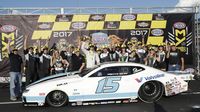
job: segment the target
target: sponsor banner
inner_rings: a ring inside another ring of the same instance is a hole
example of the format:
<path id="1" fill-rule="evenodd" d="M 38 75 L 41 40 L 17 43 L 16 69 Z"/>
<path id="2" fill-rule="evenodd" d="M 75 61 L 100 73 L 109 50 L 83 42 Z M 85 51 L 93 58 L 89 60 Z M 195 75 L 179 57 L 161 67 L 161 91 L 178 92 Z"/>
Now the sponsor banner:
<path id="1" fill-rule="evenodd" d="M 129 39 L 133 37 L 137 38 L 140 41 L 144 40 L 144 44 L 152 43 L 150 44 L 157 45 L 167 42 L 171 43 L 175 43 L 178 48 L 185 54 L 185 58 L 192 59 L 192 45 L 194 34 L 193 35 L 194 16 L 193 12 L 186 14 L 79 14 L 71 15 L 73 14 L 65 15 L 0 15 L 0 62 L 0 76 L 3 76 L 9 72 L 8 55 L 6 49 L 7 44 L 9 39 L 12 39 L 11 45 L 16 47 L 19 49 L 19 53 L 23 55 L 23 47 L 24 37 L 28 35 L 28 45 L 33 46 L 38 46 L 37 41 L 41 38 L 41 44 L 44 45 L 47 39 L 50 39 L 49 45 L 50 47 L 54 46 L 60 49 L 71 44 L 77 45 L 78 39 L 79 36 L 84 37 L 91 37 L 92 42 L 96 44 L 99 47 L 106 45 L 114 45 L 122 43 L 125 39 Z M 194 64 L 189 60 L 185 60 L 186 64 Z"/>

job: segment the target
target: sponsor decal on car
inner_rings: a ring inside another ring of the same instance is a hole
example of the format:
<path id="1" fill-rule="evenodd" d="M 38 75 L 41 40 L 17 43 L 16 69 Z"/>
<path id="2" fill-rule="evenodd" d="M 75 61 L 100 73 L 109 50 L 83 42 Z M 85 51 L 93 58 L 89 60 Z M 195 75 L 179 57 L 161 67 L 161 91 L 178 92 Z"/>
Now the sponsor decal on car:
<path id="1" fill-rule="evenodd" d="M 12 32 L 16 30 L 18 28 L 16 26 L 12 25 L 3 25 L 0 29 L 2 32 Z"/>
<path id="2" fill-rule="evenodd" d="M 150 80 L 158 79 L 159 78 L 164 77 L 164 74 L 156 74 L 158 75 L 149 76 L 137 78 L 134 79 L 139 83 L 143 81 L 143 79 L 147 81 Z"/>
<path id="3" fill-rule="evenodd" d="M 138 83 L 142 82 L 143 78 L 144 77 L 139 77 L 141 78 L 135 78 L 135 79 Z"/>
<path id="4" fill-rule="evenodd" d="M 123 100 L 123 103 L 129 103 L 130 101 L 126 99 L 127 100 Z"/>
<path id="5" fill-rule="evenodd" d="M 64 83 L 57 84 L 57 86 L 61 86 L 69 84 L 66 82 Z"/>
<path id="6" fill-rule="evenodd" d="M 153 29 L 151 32 L 153 36 L 160 36 L 164 34 L 164 31 L 161 29 Z"/>
<path id="7" fill-rule="evenodd" d="M 39 93 L 39 96 L 45 96 L 45 93 Z"/>
<path id="8" fill-rule="evenodd" d="M 187 25 L 183 22 L 177 22 L 174 24 L 174 28 L 180 29 L 184 29 L 186 26 Z"/>

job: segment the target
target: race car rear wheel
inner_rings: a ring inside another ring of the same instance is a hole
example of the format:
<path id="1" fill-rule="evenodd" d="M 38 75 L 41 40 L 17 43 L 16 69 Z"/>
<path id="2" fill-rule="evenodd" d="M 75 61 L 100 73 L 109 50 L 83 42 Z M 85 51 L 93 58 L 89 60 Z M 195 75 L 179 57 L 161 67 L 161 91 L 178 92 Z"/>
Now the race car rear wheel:
<path id="1" fill-rule="evenodd" d="M 148 103 L 152 103 L 158 100 L 162 97 L 164 91 L 164 87 L 163 86 L 160 82 L 154 81 L 150 81 L 145 83 L 140 87 L 138 94 L 140 99 L 145 102 Z"/>
<path id="2" fill-rule="evenodd" d="M 56 90 L 57 91 L 53 91 L 49 93 L 46 99 L 48 105 L 49 104 L 51 106 L 56 107 L 60 107 L 65 105 L 68 101 L 67 95 L 62 91 Z"/>

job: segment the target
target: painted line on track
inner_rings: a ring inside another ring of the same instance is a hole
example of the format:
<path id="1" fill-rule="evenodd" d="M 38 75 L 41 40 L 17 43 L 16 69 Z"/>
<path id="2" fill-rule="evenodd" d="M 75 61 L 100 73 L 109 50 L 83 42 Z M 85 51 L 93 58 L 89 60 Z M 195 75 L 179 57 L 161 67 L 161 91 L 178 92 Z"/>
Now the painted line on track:
<path id="1" fill-rule="evenodd" d="M 23 102 L 21 101 L 17 101 L 15 102 L 0 102 L 0 105 L 13 104 L 18 104 Z"/>
<path id="2" fill-rule="evenodd" d="M 182 93 L 179 95 L 199 95 L 200 93 L 200 92 L 192 92 L 188 93 Z"/>

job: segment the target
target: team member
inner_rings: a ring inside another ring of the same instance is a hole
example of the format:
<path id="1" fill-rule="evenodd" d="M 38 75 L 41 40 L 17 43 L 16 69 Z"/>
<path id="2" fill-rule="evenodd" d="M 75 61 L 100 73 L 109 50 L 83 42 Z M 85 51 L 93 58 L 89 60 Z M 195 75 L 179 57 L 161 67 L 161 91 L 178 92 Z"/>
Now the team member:
<path id="1" fill-rule="evenodd" d="M 27 85 L 37 80 L 38 78 L 38 72 L 37 74 L 38 69 L 37 71 L 39 61 L 37 57 L 34 53 L 34 51 L 33 53 L 34 49 L 33 47 L 29 47 L 27 50 L 27 38 L 28 38 L 26 35 L 24 42 L 24 49 L 25 61 L 25 65 L 26 81 L 26 85 Z"/>
<path id="2" fill-rule="evenodd" d="M 40 69 L 39 72 L 40 70 L 39 78 L 41 79 L 42 78 L 50 75 L 50 68 L 51 68 L 50 64 L 51 60 L 51 56 L 50 56 L 48 51 L 48 47 L 45 47 L 43 50 L 42 55 L 38 58 L 40 58 L 40 62 L 39 66 L 40 64 L 39 69 Z"/>
<path id="3" fill-rule="evenodd" d="M 119 59 L 119 55 L 116 50 L 116 47 L 115 46 L 111 46 L 110 53 L 109 51 L 110 61 L 118 61 Z"/>
<path id="4" fill-rule="evenodd" d="M 10 100 L 14 101 L 18 99 L 16 98 L 21 96 L 20 95 L 22 91 L 21 89 L 22 83 L 21 79 L 22 79 L 21 71 L 22 65 L 23 63 L 22 58 L 18 53 L 18 51 L 15 47 L 12 51 L 11 53 L 10 50 L 10 40 L 9 40 L 7 48 L 9 56 L 10 64 L 10 74 L 9 72 L 10 76 Z"/>
<path id="5" fill-rule="evenodd" d="M 109 52 L 107 47 L 105 46 L 103 47 L 103 51 L 104 52 L 100 53 L 100 61 L 101 63 L 108 62 L 110 61 Z"/>
<path id="6" fill-rule="evenodd" d="M 140 42 L 138 42 L 138 47 L 137 51 L 136 51 L 140 59 L 140 63 L 142 64 L 146 63 L 144 61 L 144 59 L 146 56 L 145 57 L 146 52 L 143 48 L 142 43 Z"/>
<path id="7" fill-rule="evenodd" d="M 64 61 L 69 63 L 69 65 L 67 68 L 65 64 L 65 71 L 72 71 L 73 63 L 72 58 L 74 47 L 75 46 L 69 45 L 68 48 L 67 46 L 63 52 L 62 50 L 60 54 L 61 56 Z"/>
<path id="8" fill-rule="evenodd" d="M 74 53 L 72 57 L 74 63 L 72 69 L 72 71 L 79 71 L 80 72 L 84 69 L 85 65 L 85 60 L 84 56 L 80 54 L 80 50 L 78 48 L 74 50 Z"/>
<path id="9" fill-rule="evenodd" d="M 139 57 L 136 52 L 136 50 L 132 50 L 130 56 L 129 54 L 128 62 L 130 62 L 139 63 L 140 61 Z"/>
<path id="10" fill-rule="evenodd" d="M 66 72 L 65 71 L 65 70 L 64 67 L 65 69 L 64 64 L 66 64 L 66 68 L 69 64 L 65 59 L 64 61 L 60 55 L 59 51 L 57 50 L 55 50 L 52 57 L 51 61 L 51 65 L 52 69 L 51 71 L 53 71 L 57 74 Z"/>
<path id="11" fill-rule="evenodd" d="M 149 52 L 146 58 L 145 59 L 145 65 L 152 67 L 156 67 L 157 65 L 157 59 L 155 50 L 152 48 L 150 48 Z"/>
<path id="12" fill-rule="evenodd" d="M 122 62 L 128 62 L 128 59 L 129 55 L 127 51 L 126 50 L 126 46 L 124 45 L 121 46 L 121 51 L 119 55 L 119 61 Z"/>
<path id="13" fill-rule="evenodd" d="M 175 44 L 172 44 L 171 48 L 168 50 L 167 57 L 169 62 L 167 63 L 169 63 L 168 67 L 168 71 L 185 70 L 184 69 L 184 60 L 183 55 L 180 51 L 180 50 L 177 49 Z"/>
<path id="14" fill-rule="evenodd" d="M 157 67 L 162 70 L 166 70 L 166 61 L 165 63 L 166 54 L 164 50 L 164 46 L 163 45 L 159 45 L 157 53 L 158 59 L 157 58 L 158 66 Z"/>
<path id="15" fill-rule="evenodd" d="M 81 49 L 85 55 L 86 57 L 86 68 L 91 68 L 96 67 L 94 66 L 100 64 L 100 61 L 98 53 L 96 52 L 94 48 L 96 47 L 92 44 L 87 43 L 83 41 L 82 42 Z M 88 46 L 89 45 L 89 46 L 89 50 L 87 50 Z"/>

